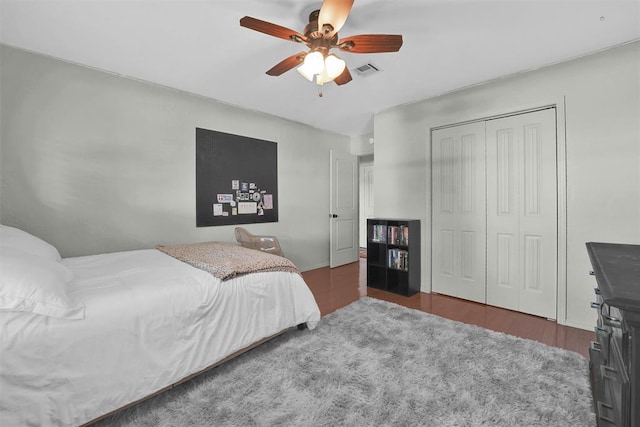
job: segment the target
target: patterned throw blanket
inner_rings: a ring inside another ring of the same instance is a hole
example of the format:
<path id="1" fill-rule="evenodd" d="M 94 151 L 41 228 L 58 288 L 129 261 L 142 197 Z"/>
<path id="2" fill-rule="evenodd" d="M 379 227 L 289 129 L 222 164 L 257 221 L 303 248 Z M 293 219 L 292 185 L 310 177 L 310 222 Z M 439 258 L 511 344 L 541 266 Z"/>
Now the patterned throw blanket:
<path id="1" fill-rule="evenodd" d="M 208 272 L 220 280 L 228 280 L 234 277 L 255 272 L 280 271 L 301 274 L 296 266 L 286 258 L 271 254 L 230 244 L 217 242 L 203 242 L 205 243 L 185 244 L 168 246 L 156 245 L 157 249 L 177 259 Z"/>

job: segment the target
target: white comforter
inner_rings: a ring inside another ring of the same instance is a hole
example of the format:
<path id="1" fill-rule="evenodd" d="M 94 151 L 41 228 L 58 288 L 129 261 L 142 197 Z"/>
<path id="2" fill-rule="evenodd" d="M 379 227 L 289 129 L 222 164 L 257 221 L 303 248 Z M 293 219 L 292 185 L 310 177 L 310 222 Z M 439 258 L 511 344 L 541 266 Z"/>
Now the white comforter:
<path id="1" fill-rule="evenodd" d="M 70 284 L 70 295 L 86 305 L 85 320 L 65 320 L 26 313 L 0 312 L 0 425 L 79 425 L 157 391 L 190 375 L 259 340 L 304 322 L 314 329 L 320 317 L 317 305 L 305 282 L 298 274 L 272 272 L 247 275 L 223 282 L 204 272 L 172 258 L 155 249 L 64 259 L 64 263 L 74 272 L 75 278 Z"/>

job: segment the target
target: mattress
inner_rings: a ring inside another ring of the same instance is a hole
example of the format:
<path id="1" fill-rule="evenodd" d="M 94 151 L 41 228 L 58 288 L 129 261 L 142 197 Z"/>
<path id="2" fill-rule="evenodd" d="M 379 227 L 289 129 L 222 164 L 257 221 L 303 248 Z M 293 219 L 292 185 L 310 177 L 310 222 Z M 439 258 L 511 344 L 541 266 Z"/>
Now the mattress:
<path id="1" fill-rule="evenodd" d="M 0 425 L 79 425 L 151 394 L 215 363 L 244 347 L 296 325 L 306 322 L 311 330 L 317 325 L 320 313 L 314 298 L 301 276 L 295 273 L 267 272 L 241 276 L 225 282 L 156 250 L 134 251 L 64 259 L 63 263 L 73 271 L 74 279 L 69 284 L 69 295 L 85 305 L 85 318 L 81 320 L 62 319 L 21 312 L 0 312 Z"/>

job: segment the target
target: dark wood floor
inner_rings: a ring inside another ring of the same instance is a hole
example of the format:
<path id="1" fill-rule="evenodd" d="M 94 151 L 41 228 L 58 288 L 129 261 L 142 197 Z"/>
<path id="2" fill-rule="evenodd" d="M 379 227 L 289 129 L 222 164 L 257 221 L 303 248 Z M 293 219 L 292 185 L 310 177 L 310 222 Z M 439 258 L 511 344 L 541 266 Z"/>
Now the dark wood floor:
<path id="1" fill-rule="evenodd" d="M 323 316 L 351 303 L 364 295 L 392 302 L 447 318 L 529 339 L 576 352 L 588 357 L 589 342 L 595 340 L 593 332 L 575 328 L 563 326 L 542 318 L 473 302 L 436 294 L 419 293 L 411 297 L 405 297 L 366 287 L 366 259 L 362 258 L 358 262 L 333 269 L 327 267 L 304 272 L 303 276 L 314 295 Z"/>

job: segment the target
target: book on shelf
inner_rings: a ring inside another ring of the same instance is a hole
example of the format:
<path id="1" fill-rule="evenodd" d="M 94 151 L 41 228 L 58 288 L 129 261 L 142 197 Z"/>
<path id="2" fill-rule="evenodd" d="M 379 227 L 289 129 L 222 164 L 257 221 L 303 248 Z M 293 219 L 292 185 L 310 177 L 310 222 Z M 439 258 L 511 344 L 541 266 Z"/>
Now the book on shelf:
<path id="1" fill-rule="evenodd" d="M 372 231 L 371 240 L 372 242 L 381 243 L 386 243 L 387 241 L 387 227 L 384 225 L 376 224 L 372 226 Z"/>
<path id="2" fill-rule="evenodd" d="M 409 236 L 409 227 L 404 225 L 399 226 L 389 226 L 387 235 L 388 237 L 388 243 L 397 245 L 408 246 Z"/>
<path id="3" fill-rule="evenodd" d="M 408 265 L 408 255 L 409 255 L 407 250 L 399 249 L 388 249 L 388 267 L 394 269 L 408 271 L 409 266 Z"/>

